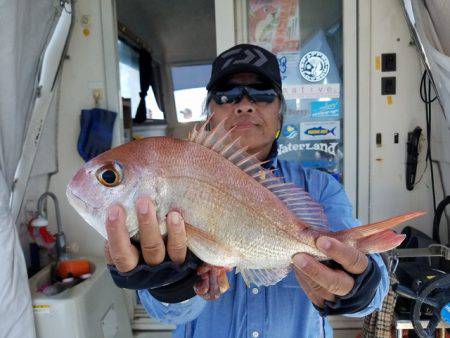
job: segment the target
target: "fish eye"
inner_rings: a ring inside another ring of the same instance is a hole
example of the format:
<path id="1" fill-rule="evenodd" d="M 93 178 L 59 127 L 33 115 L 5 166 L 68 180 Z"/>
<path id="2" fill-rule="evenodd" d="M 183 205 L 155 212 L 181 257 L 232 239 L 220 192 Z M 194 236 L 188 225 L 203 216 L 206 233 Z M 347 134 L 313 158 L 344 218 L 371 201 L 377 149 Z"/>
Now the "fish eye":
<path id="1" fill-rule="evenodd" d="M 97 172 L 97 178 L 99 182 L 103 185 L 107 187 L 114 187 L 120 184 L 122 180 L 122 168 L 121 166 L 118 162 L 114 162 L 114 163 L 106 165 L 100 168 Z"/>

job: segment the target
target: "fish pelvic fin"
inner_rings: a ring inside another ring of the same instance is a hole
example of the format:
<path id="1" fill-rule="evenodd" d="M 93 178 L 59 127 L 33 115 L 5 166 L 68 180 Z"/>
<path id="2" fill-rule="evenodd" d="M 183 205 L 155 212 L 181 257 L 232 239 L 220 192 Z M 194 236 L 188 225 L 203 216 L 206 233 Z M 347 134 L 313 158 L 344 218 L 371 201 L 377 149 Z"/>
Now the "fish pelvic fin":
<path id="1" fill-rule="evenodd" d="M 230 246 L 220 242 L 215 236 L 193 226 L 188 223 L 185 223 L 187 242 L 188 248 L 199 258 L 203 261 L 211 265 L 232 267 L 237 265 L 240 259 L 240 255 L 239 252 Z"/>
<path id="2" fill-rule="evenodd" d="M 238 167 L 278 197 L 291 211 L 300 221 L 299 227 L 305 229 L 306 225 L 316 227 L 328 229 L 328 221 L 321 205 L 314 200 L 304 189 L 298 187 L 291 183 L 285 183 L 283 177 L 276 176 L 273 170 L 265 169 L 262 165 L 268 161 L 262 162 L 257 158 L 258 154 L 249 155 L 246 148 L 239 145 L 239 139 L 231 140 L 230 134 L 233 129 L 226 131 L 224 127 L 227 119 L 223 119 L 212 131 L 205 130 L 214 113 L 213 112 L 198 130 L 196 126 L 190 134 L 189 141 L 203 145 L 220 154 Z"/>
<path id="3" fill-rule="evenodd" d="M 269 269 L 248 269 L 242 268 L 238 266 L 236 269 L 236 273 L 240 273 L 247 287 L 250 287 L 251 283 L 257 286 L 268 286 L 273 285 L 285 278 L 290 271 L 291 267 L 289 266 L 281 268 Z"/>
<path id="4" fill-rule="evenodd" d="M 388 251 L 398 246 L 404 239 L 405 235 L 396 233 L 390 229 L 397 225 L 423 215 L 426 213 L 420 211 L 418 212 L 411 212 L 382 221 L 353 228 L 337 232 L 332 235 L 334 237 L 342 242 L 357 248 L 364 253 L 371 253 Z"/>

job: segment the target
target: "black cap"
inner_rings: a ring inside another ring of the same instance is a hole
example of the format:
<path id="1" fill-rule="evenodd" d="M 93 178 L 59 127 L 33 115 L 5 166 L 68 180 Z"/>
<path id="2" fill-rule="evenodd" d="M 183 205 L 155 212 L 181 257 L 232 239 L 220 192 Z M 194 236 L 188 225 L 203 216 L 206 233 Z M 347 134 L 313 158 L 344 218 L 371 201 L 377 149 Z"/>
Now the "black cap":
<path id="1" fill-rule="evenodd" d="M 206 87 L 209 92 L 216 84 L 221 80 L 233 74 L 245 72 L 255 73 L 270 81 L 277 89 L 281 90 L 282 86 L 278 62 L 276 56 L 269 51 L 259 46 L 248 44 L 239 44 L 225 51 L 218 56 L 217 56 L 212 65 L 211 77 L 209 82 Z"/>

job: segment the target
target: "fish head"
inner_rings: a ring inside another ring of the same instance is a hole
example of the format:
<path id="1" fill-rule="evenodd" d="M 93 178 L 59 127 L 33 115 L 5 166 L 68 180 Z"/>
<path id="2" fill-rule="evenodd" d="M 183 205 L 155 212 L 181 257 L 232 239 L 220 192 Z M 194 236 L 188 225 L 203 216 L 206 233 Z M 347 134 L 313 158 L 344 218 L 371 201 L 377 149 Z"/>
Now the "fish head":
<path id="1" fill-rule="evenodd" d="M 138 142 L 131 142 L 103 153 L 84 164 L 75 174 L 67 186 L 66 193 L 69 202 L 82 217 L 89 224 L 100 233 L 103 237 L 107 238 L 105 229 L 107 209 L 114 204 L 121 204 L 125 209 L 127 216 L 127 224 L 131 237 L 135 234 L 138 228 L 135 213 L 135 200 L 140 191 L 144 190 L 151 195 L 152 185 L 148 182 L 152 180 L 148 176 L 142 181 L 143 173 L 142 153 L 140 159 L 139 152 L 139 146 Z"/>

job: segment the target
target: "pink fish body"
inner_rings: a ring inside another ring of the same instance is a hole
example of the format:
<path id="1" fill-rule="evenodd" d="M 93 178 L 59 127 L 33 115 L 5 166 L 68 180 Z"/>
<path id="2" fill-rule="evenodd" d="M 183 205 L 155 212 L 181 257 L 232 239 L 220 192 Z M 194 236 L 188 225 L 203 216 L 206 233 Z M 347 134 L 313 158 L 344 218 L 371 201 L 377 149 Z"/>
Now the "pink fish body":
<path id="1" fill-rule="evenodd" d="M 327 259 L 315 246 L 315 241 L 321 234 L 334 237 L 367 253 L 386 251 L 398 246 L 404 237 L 389 230 L 393 226 L 423 214 L 419 212 L 410 213 L 381 222 L 334 233 L 327 230 L 327 220 L 321 206 L 312 199 L 308 193 L 276 176 L 261 167 L 261 163 L 228 140 L 229 133 L 225 132 L 220 124 L 213 132 L 206 132 L 203 125 L 199 132 L 194 130 L 188 141 L 177 140 L 165 137 L 149 138 L 125 144 L 104 153 L 85 164 L 75 175 L 67 187 L 67 196 L 72 205 L 88 223 L 106 238 L 105 222 L 107 208 L 114 203 L 121 203 L 127 211 L 127 224 L 130 236 L 138 234 L 138 225 L 135 213 L 135 199 L 141 195 L 150 196 L 155 202 L 162 235 L 166 232 L 165 217 L 172 208 L 181 212 L 186 223 L 187 240 L 188 248 L 204 261 L 212 265 L 235 267 L 241 272 L 247 284 L 272 285 L 284 278 L 289 271 L 292 256 L 299 252 L 306 252 L 320 259 Z"/>

